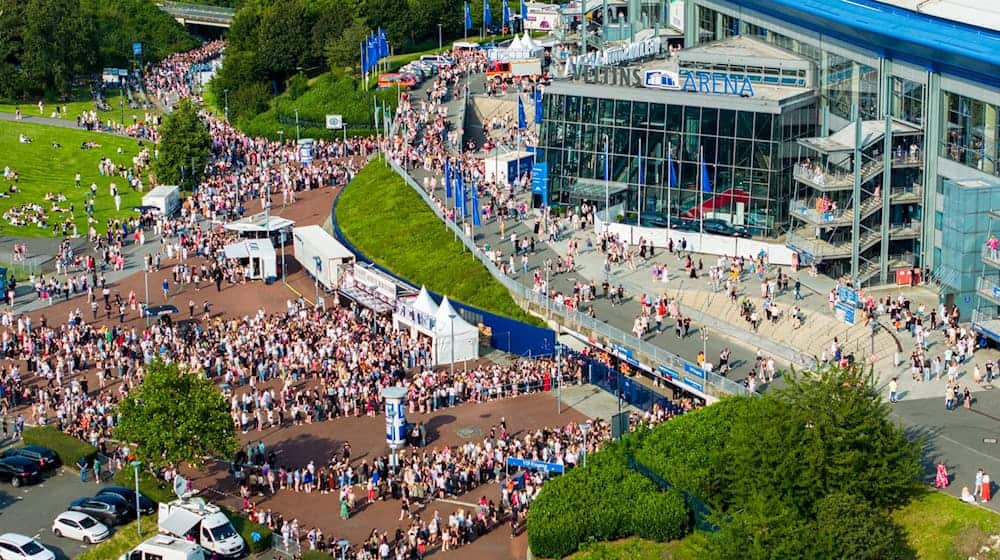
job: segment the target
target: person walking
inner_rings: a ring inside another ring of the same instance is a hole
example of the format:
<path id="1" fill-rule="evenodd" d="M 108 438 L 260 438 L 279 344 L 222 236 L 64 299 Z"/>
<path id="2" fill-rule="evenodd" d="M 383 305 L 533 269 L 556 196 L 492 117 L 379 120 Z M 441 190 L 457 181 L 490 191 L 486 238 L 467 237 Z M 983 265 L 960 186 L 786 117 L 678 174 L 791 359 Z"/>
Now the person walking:
<path id="1" fill-rule="evenodd" d="M 164 279 L 162 283 L 162 289 L 165 301 L 168 300 L 169 296 L 169 291 L 170 287 L 169 280 L 165 279 Z"/>
<path id="2" fill-rule="evenodd" d="M 890 403 L 898 403 L 897 395 L 898 387 L 897 377 L 893 377 L 889 383 L 889 399 Z"/>
<path id="3" fill-rule="evenodd" d="M 101 463 L 99 457 L 95 457 L 93 463 L 93 467 L 94 473 L 95 483 L 99 485 L 101 484 Z"/>
<path id="4" fill-rule="evenodd" d="M 88 463 L 85 457 L 81 457 L 77 464 L 81 471 L 81 482 L 83 483 L 87 482 L 87 477 Z"/>

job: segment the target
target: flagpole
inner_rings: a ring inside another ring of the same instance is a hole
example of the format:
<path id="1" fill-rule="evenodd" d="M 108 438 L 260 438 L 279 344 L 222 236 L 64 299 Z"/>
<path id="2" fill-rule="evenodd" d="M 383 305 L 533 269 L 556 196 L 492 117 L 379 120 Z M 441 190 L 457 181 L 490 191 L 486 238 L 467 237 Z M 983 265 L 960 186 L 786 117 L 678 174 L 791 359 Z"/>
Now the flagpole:
<path id="1" fill-rule="evenodd" d="M 604 135 L 604 167 L 605 189 L 605 232 L 610 228 L 610 186 L 609 182 L 610 170 L 608 138 L 607 135 Z"/>

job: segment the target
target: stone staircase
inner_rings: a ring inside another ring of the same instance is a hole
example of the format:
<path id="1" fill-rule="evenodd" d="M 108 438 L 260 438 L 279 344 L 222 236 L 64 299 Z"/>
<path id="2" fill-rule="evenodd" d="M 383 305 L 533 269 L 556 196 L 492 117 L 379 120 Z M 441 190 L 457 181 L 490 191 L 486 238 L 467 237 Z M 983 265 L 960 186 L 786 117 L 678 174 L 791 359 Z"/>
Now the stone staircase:
<path id="1" fill-rule="evenodd" d="M 828 357 L 831 343 L 835 337 L 845 352 L 867 359 L 871 358 L 871 330 L 866 324 L 848 325 L 837 320 L 833 315 L 809 309 L 803 309 L 804 319 L 802 327 L 795 329 L 792 320 L 786 315 L 790 306 L 785 303 L 779 303 L 784 316 L 775 324 L 763 320 L 754 336 L 765 337 L 809 355 L 820 357 L 826 350 Z M 679 292 L 679 298 L 682 308 L 693 308 L 722 321 L 752 333 L 750 324 L 740 316 L 739 305 L 731 303 L 725 293 L 687 289 Z M 882 328 L 875 337 L 875 361 L 894 354 L 897 349 L 896 339 Z"/>

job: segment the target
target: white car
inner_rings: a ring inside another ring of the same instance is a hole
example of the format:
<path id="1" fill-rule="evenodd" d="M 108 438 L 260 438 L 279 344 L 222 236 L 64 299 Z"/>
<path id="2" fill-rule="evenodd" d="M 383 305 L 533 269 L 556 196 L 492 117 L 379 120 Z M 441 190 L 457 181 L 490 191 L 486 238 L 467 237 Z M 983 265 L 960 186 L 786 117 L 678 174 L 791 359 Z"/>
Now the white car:
<path id="1" fill-rule="evenodd" d="M 36 540 L 30 537 L 14 533 L 7 533 L 0 536 L 0 560 L 55 560 L 55 555 Z"/>
<path id="2" fill-rule="evenodd" d="M 73 511 L 67 511 L 57 516 L 53 522 L 52 531 L 56 536 L 81 541 L 88 544 L 101 542 L 110 536 L 110 531 L 108 527 L 85 513 Z"/>

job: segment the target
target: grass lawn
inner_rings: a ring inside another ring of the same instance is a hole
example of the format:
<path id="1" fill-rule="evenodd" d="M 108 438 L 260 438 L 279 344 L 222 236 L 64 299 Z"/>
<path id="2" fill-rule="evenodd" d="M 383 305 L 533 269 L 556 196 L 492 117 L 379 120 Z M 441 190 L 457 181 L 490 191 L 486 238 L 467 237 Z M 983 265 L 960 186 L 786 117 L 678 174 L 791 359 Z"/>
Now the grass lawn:
<path id="1" fill-rule="evenodd" d="M 955 497 L 936 491 L 929 491 L 904 508 L 894 513 L 893 518 L 906 530 L 908 542 L 916 553 L 916 558 L 922 560 L 956 560 L 968 558 L 976 553 L 989 535 L 1000 533 L 1000 515 L 982 507 L 965 504 Z"/>
<path id="2" fill-rule="evenodd" d="M 472 306 L 536 325 L 543 325 L 542 321 L 528 314 L 514 302 L 506 288 L 496 281 L 475 257 L 463 251 L 464 247 L 406 183 L 389 168 L 373 161 L 363 169 L 345 189 L 337 204 L 336 219 L 345 236 L 361 251 L 379 264 L 417 285 L 426 285 L 428 289 Z"/>
<path id="3" fill-rule="evenodd" d="M 95 110 L 96 106 L 88 91 L 78 91 L 71 101 L 57 103 L 53 101 L 45 100 L 44 113 L 39 113 L 37 105 L 38 99 L 28 100 L 18 103 L 13 103 L 8 100 L 0 102 L 0 113 L 14 113 L 16 108 L 20 107 L 22 114 L 28 117 L 50 117 L 57 107 L 61 110 L 62 106 L 66 105 L 67 113 L 64 118 L 74 122 L 81 112 Z M 109 109 L 108 111 L 97 111 L 101 119 L 111 119 L 117 122 L 121 120 L 121 108 L 119 104 L 122 97 L 116 90 L 108 90 L 106 99 Z M 158 112 L 155 107 L 148 110 L 136 109 L 130 109 L 126 98 L 124 108 L 125 120 L 131 123 L 133 116 L 142 121 L 146 112 Z"/>
<path id="4" fill-rule="evenodd" d="M 131 550 L 140 543 L 158 534 L 156 516 L 147 516 L 142 519 L 141 530 L 141 535 L 137 533 L 136 521 L 115 528 L 111 538 L 99 544 L 91 546 L 79 556 L 77 556 L 77 560 L 107 560 L 120 558 L 124 554 Z"/>
<path id="5" fill-rule="evenodd" d="M 582 545 L 580 551 L 568 557 L 569 560 L 693 560 L 705 557 L 700 552 L 699 544 L 701 537 L 701 533 L 695 533 L 683 539 L 664 543 L 636 538 L 630 538 L 617 541 L 602 543 L 598 542 Z"/>
<path id="6" fill-rule="evenodd" d="M 124 179 L 117 177 L 113 179 L 122 195 L 121 211 L 117 213 L 108 189 L 113 178 L 100 176 L 98 167 L 101 157 L 109 157 L 118 165 L 131 165 L 132 157 L 140 150 L 135 140 L 107 134 L 20 122 L 0 121 L 0 168 L 8 166 L 19 174 L 18 186 L 21 192 L 10 194 L 10 198 L 0 198 L 0 214 L 7 212 L 10 208 L 31 203 L 40 204 L 48 213 L 49 227 L 44 228 L 34 224 L 15 226 L 5 219 L 0 219 L 0 235 L 11 236 L 53 237 L 52 225 L 70 219 L 78 226 L 80 236 L 88 231 L 84 200 L 92 182 L 98 185 L 95 216 L 102 224 L 110 218 L 130 215 L 133 207 L 141 204 L 142 195 L 132 190 Z M 50 212 L 52 203 L 44 198 L 47 193 L 62 193 L 68 199 L 57 204 L 62 208 L 74 207 L 74 213 Z M 80 147 L 87 140 L 100 144 L 100 148 L 84 150 Z M 32 139 L 30 144 L 19 144 L 20 133 Z M 81 175 L 81 188 L 75 188 L 74 177 L 78 171 Z M 0 190 L 6 193 L 10 184 L 4 181 L 0 184 Z M 61 148 L 52 147 L 53 142 L 60 143 Z M 123 153 L 116 153 L 119 147 Z"/>

